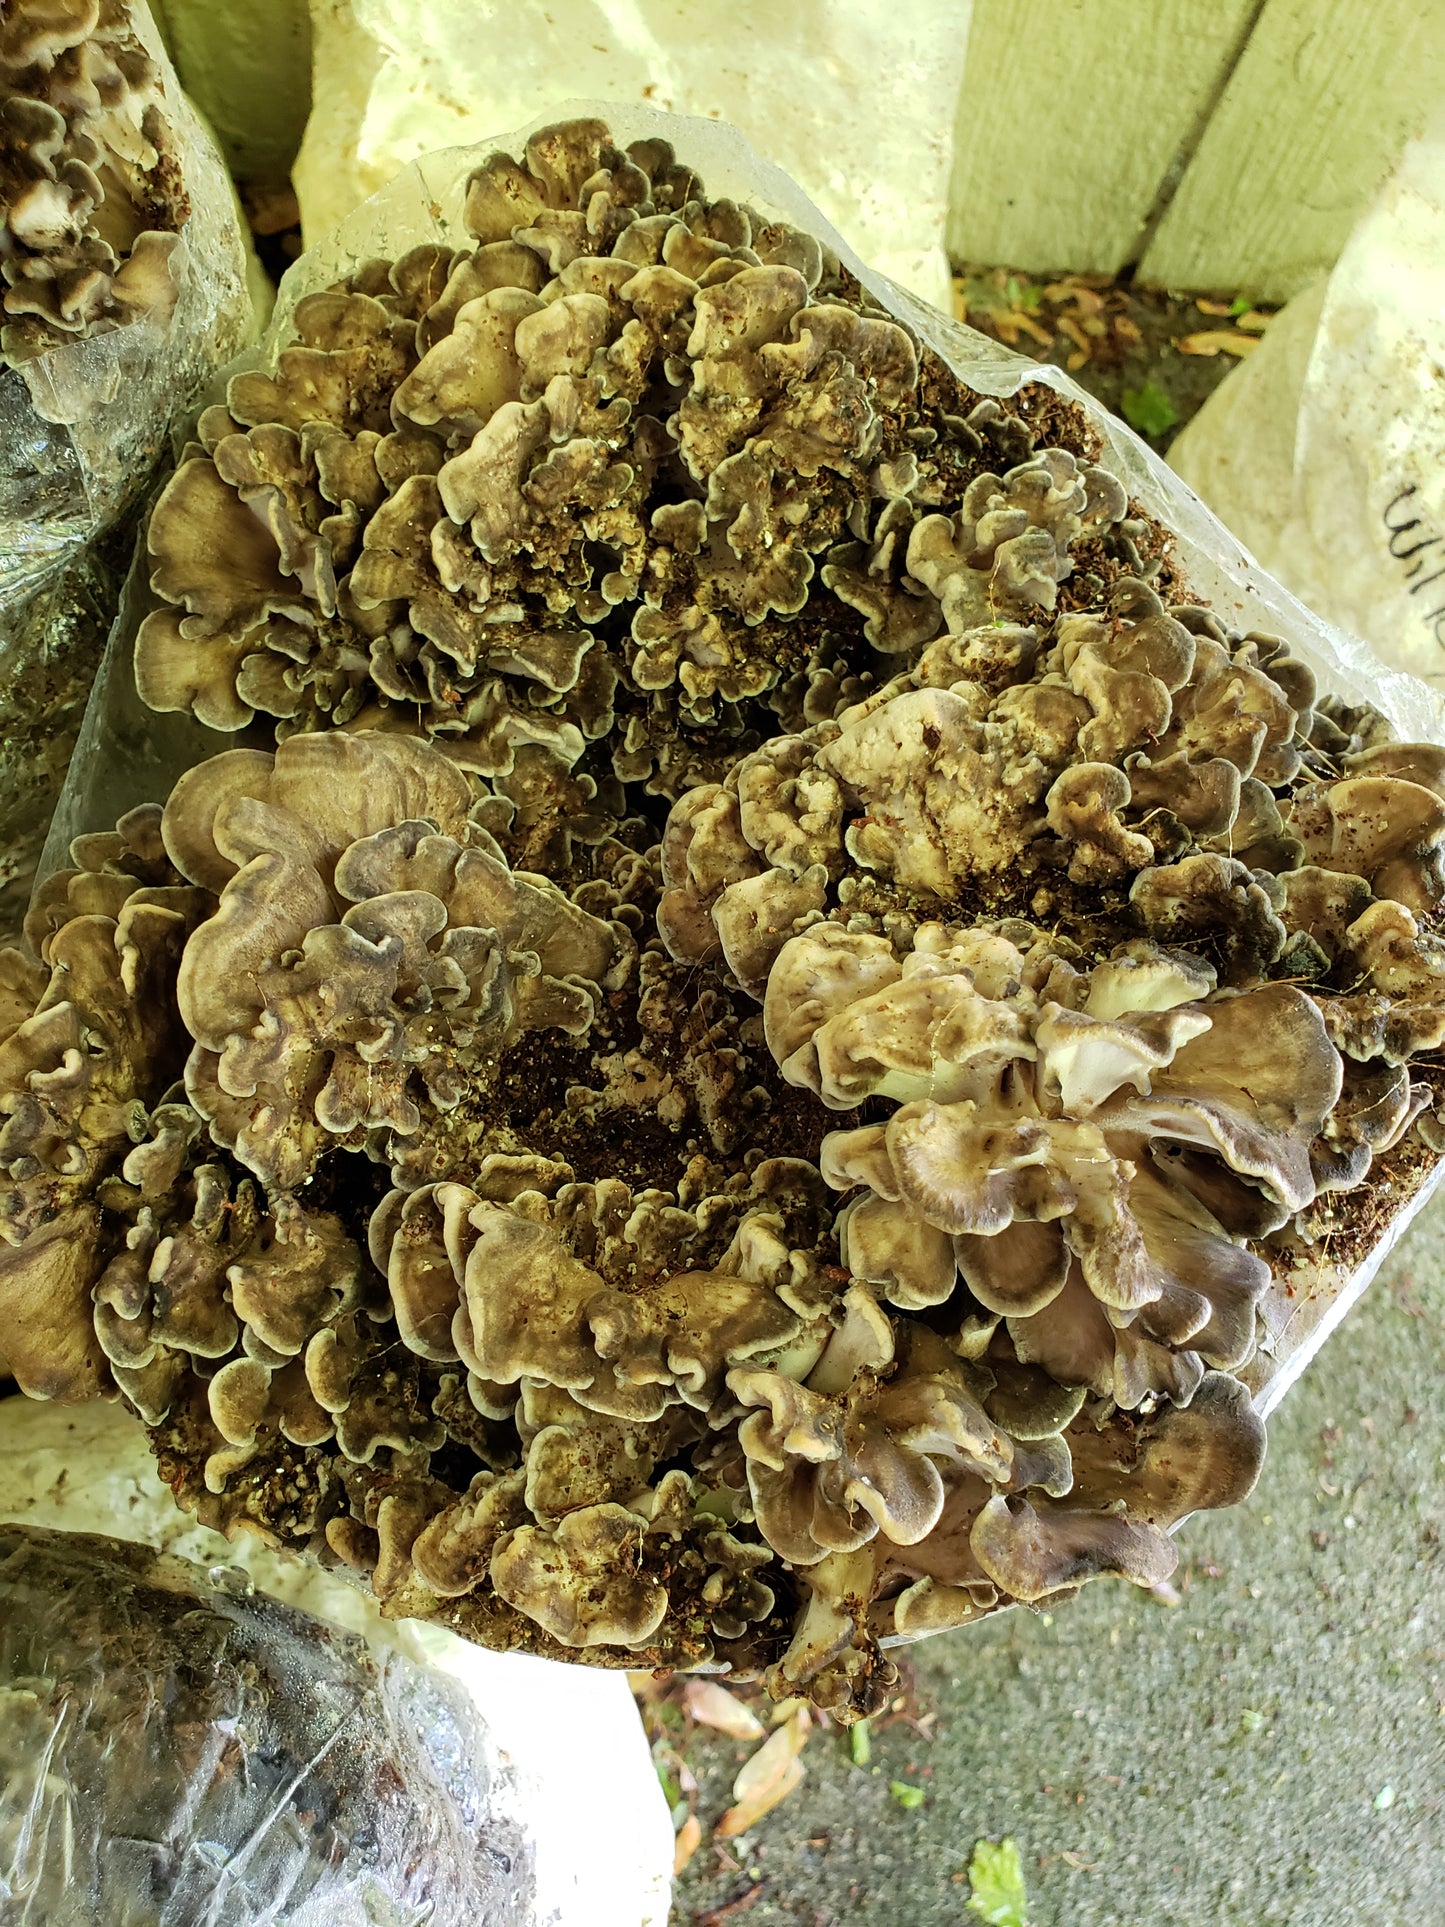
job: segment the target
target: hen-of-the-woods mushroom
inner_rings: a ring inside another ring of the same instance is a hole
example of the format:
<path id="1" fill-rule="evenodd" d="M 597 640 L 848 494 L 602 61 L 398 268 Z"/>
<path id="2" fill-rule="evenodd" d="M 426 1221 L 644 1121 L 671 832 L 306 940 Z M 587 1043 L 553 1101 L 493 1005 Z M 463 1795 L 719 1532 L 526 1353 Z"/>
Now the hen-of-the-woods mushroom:
<path id="1" fill-rule="evenodd" d="M 1312 1203 L 1319 1185 L 1313 1157 L 1342 1093 L 1343 1069 L 1318 1007 L 1293 984 L 1219 993 L 1201 962 L 1138 942 L 1082 972 L 1039 934 L 922 924 L 903 955 L 888 937 L 823 922 L 787 943 L 769 976 L 764 1026 L 785 1075 L 840 1111 L 882 1097 L 896 1106 L 887 1120 L 829 1134 L 819 1153 L 824 1178 L 850 1199 L 839 1226 L 847 1268 L 908 1312 L 943 1307 L 970 1351 L 984 1326 L 1003 1320 L 1017 1358 L 1128 1410 L 1161 1395 L 1186 1404 L 1209 1367 L 1237 1371 L 1255 1349 L 1255 1308 L 1271 1275 L 1268 1262 L 1245 1245 Z M 1410 1113 L 1399 1107 L 1364 1158 L 1394 1142 Z"/>
<path id="2" fill-rule="evenodd" d="M 437 748 L 400 733 L 335 732 L 222 755 L 181 777 L 164 808 L 133 811 L 113 835 L 87 837 L 33 905 L 26 948 L 3 958 L 0 1341 L 28 1391 L 69 1400 L 117 1391 L 149 1428 L 165 1478 L 203 1521 L 357 1567 L 393 1611 L 438 1618 L 481 1640 L 614 1664 L 718 1665 L 796 1683 L 853 1712 L 877 1705 L 893 1675 L 868 1629 L 907 1593 L 896 1631 L 918 1626 L 926 1545 L 966 1500 L 1008 1546 L 968 1600 L 1040 1597 L 1094 1571 L 1154 1572 L 1165 1555 L 1141 1524 L 1107 1529 L 1072 1503 L 1071 1434 L 1093 1389 L 1032 1361 L 1004 1324 L 961 1343 L 928 1294 L 889 1292 L 855 1256 L 860 1212 L 838 1213 L 828 1160 L 841 1100 L 795 1077 L 802 1034 L 780 1070 L 768 1015 L 669 956 L 655 929 L 659 852 L 605 839 L 570 890 L 509 868 L 485 824 L 495 798 Z M 848 1651 L 816 1659 L 814 1625 L 838 1558 L 868 1549 L 884 1588 L 848 1620 Z M 1161 1007 L 1160 971 L 1144 958 L 1135 975 Z M 926 1614 L 959 1616 L 942 1593 Z"/>
<path id="3" fill-rule="evenodd" d="M 0 355 L 13 365 L 63 342 L 129 325 L 145 315 L 165 322 L 178 297 L 172 258 L 188 209 L 177 171 L 159 74 L 135 28 L 127 0 L 11 0 L 0 26 L 0 305 Z"/>
<path id="4" fill-rule="evenodd" d="M 39 891 L 24 950 L 0 957 L 0 1347 L 29 1391 L 72 1399 L 114 1389 L 145 1422 L 178 1500 L 209 1523 L 356 1568 L 391 1612 L 437 1619 L 478 1640 L 609 1665 L 719 1667 L 856 1715 L 881 1705 L 894 1675 L 884 1647 L 1111 1574 L 1148 1587 L 1168 1576 L 1180 1518 L 1245 1496 L 1264 1447 L 1251 1397 L 1312 1239 L 1399 1207 L 1444 1142 L 1431 1054 L 1445 1042 L 1445 758 L 1327 695 L 1278 638 L 1233 634 L 1200 606 L 1057 397 L 1041 448 L 1021 409 L 973 396 L 805 235 L 714 200 L 660 141 L 619 150 L 599 122 L 548 129 L 471 179 L 468 249 L 427 246 L 304 299 L 275 368 L 238 377 L 161 499 L 149 536 L 160 608 L 137 645 L 142 694 L 230 729 L 264 711 L 281 742 L 206 762 Z"/>
<path id="5" fill-rule="evenodd" d="M 1038 450 L 1019 417 L 974 397 L 809 236 L 729 200 L 713 200 L 660 140 L 617 147 L 604 124 L 589 119 L 534 134 L 520 162 L 495 154 L 472 177 L 465 210 L 472 246 L 426 245 L 303 298 L 273 370 L 237 376 L 164 493 L 149 524 L 153 584 L 164 604 L 143 626 L 135 663 L 145 701 L 230 730 L 263 713 L 279 732 L 394 723 L 450 741 L 474 768 L 505 780 L 524 754 L 554 782 L 583 781 L 604 819 L 626 813 L 618 784 L 670 795 L 718 769 L 717 734 L 761 740 L 792 712 L 831 713 L 844 688 L 967 609 L 975 622 L 1050 610 L 1084 548 L 1109 578 L 1122 570 L 1123 488 L 1087 458 L 1093 441 Z"/>

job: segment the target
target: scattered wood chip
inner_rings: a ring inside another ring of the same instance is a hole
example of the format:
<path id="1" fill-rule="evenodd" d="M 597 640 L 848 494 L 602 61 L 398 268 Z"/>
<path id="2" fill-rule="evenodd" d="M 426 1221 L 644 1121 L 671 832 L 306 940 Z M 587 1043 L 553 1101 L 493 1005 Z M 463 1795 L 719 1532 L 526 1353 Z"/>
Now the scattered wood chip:
<path id="1" fill-rule="evenodd" d="M 690 1813 L 676 1833 L 673 1873 L 679 1875 L 689 1862 L 701 1844 L 702 1836 L 701 1825 L 695 1814 Z"/>
<path id="2" fill-rule="evenodd" d="M 693 1677 L 688 1680 L 684 1693 L 683 1707 L 693 1720 L 742 1741 L 763 1739 L 766 1729 L 753 1711 L 718 1682 L 709 1678 Z"/>
<path id="3" fill-rule="evenodd" d="M 1199 311 L 1209 316 L 1221 317 L 1230 315 L 1233 310 L 1233 303 L 1229 301 L 1216 301 L 1203 296 L 1195 296 L 1194 301 Z"/>
<path id="4" fill-rule="evenodd" d="M 1268 327 L 1272 318 L 1270 314 L 1257 310 L 1251 310 L 1235 317 L 1235 325 L 1237 329 L 1251 333 L 1262 334 Z"/>
<path id="5" fill-rule="evenodd" d="M 1068 1865 L 1079 1870 L 1095 1870 L 1098 1864 L 1087 1859 L 1085 1855 L 1079 1852 L 1068 1850 L 1062 1850 L 1059 1857 Z"/>
<path id="6" fill-rule="evenodd" d="M 1245 357 L 1259 345 L 1257 336 L 1243 334 L 1230 330 L 1205 330 L 1176 339 L 1174 345 L 1185 355 L 1212 356 L 1224 353 L 1237 357 Z"/>
<path id="7" fill-rule="evenodd" d="M 723 1814 L 715 1832 L 727 1839 L 745 1832 L 797 1788 L 805 1774 L 798 1756 L 807 1740 L 809 1725 L 807 1710 L 800 1708 L 748 1758 L 734 1780 L 734 1804 Z"/>

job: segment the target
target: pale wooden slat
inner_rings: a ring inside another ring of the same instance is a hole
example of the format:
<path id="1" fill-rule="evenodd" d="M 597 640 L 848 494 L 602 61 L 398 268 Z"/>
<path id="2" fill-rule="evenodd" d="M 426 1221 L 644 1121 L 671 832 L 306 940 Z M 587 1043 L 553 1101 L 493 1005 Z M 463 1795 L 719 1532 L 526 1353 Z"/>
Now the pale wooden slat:
<path id="1" fill-rule="evenodd" d="M 1286 300 L 1316 273 L 1332 264 L 1360 212 L 1410 136 L 1421 131 L 1430 113 L 1445 102 L 1445 0 L 1269 0 L 1184 178 L 1141 263 L 1141 278 L 1175 287 L 1245 290 L 1262 299 Z"/>
<path id="2" fill-rule="evenodd" d="M 1176 157 L 1192 143 L 1255 11 L 1255 0 L 975 0 L 957 127 L 948 244 L 955 259 L 1013 264 L 1034 271 L 1066 269 L 1116 272 L 1133 257 L 1158 192 Z"/>

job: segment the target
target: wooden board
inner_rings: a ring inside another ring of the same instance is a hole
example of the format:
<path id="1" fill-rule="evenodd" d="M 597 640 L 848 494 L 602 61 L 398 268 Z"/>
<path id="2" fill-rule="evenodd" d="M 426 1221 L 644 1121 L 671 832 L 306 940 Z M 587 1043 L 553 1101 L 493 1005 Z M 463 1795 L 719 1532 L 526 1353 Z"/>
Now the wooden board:
<path id="1" fill-rule="evenodd" d="M 1034 272 L 1062 268 L 1116 272 L 1135 256 L 1163 182 L 1193 148 L 1258 8 L 1258 0 L 975 0 L 957 127 L 948 242 L 954 259 L 1015 265 Z M 1315 0 L 1322 14 L 1335 0 Z"/>
<path id="2" fill-rule="evenodd" d="M 1406 142 L 1445 99 L 1445 0 L 1268 0 L 1174 199 L 1164 215 L 1140 266 L 1141 278 L 1173 288 L 1243 290 L 1261 299 L 1285 300 L 1336 258 L 1354 222 Z"/>

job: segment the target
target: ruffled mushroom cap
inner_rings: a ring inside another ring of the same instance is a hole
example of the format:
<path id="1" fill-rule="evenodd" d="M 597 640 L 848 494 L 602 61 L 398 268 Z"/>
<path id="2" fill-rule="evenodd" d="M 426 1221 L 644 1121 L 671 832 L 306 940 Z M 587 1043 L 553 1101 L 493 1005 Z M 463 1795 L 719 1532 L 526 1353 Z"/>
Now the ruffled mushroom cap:
<path id="1" fill-rule="evenodd" d="M 728 1374 L 728 1387 L 744 1406 L 765 1408 L 744 1419 L 739 1434 L 760 1531 L 771 1546 L 796 1567 L 815 1563 L 829 1552 L 851 1552 L 881 1531 L 894 1544 L 909 1545 L 928 1537 L 942 1512 L 948 1467 L 1004 1483 L 1013 1469 L 1013 1442 L 987 1415 L 956 1365 L 929 1357 L 926 1339 L 894 1375 L 881 1377 L 895 1362 L 895 1338 L 888 1319 L 866 1288 L 854 1285 L 846 1298 L 844 1321 L 805 1381 L 774 1371 L 738 1368 Z"/>
<path id="2" fill-rule="evenodd" d="M 1128 506 L 1125 491 L 1117 479 L 1098 467 L 1080 464 L 1065 450 L 1050 450 L 1002 476 L 985 472 L 968 485 L 957 517 L 927 516 L 914 525 L 908 540 L 907 566 L 910 576 L 936 599 L 944 625 L 955 635 L 996 620 L 1029 620 L 1035 612 L 1051 614 L 1057 603 L 1057 586 L 1072 572 L 1071 545 L 1095 538 L 1121 520 Z"/>
<path id="3" fill-rule="evenodd" d="M 160 844 L 158 810 L 133 811 L 114 835 L 81 838 L 73 848 L 76 870 L 58 872 L 42 886 L 27 920 L 27 949 L 7 954 L 6 978 L 35 1001 L 28 1016 L 19 995 L 0 1048 L 0 1163 L 4 1173 L 0 1227 L 0 1317 L 6 1358 L 18 1383 L 32 1395 L 73 1400 L 93 1396 L 110 1381 L 92 1325 L 89 1294 L 105 1262 L 96 1194 L 145 1134 L 147 1116 L 179 1074 L 186 1045 L 175 1004 L 175 976 L 183 944 L 212 899 L 177 876 Z"/>
<path id="4" fill-rule="evenodd" d="M 724 781 L 679 804 L 688 814 L 685 841 L 670 837 L 672 894 L 662 932 L 678 957 L 702 958 L 720 948 L 735 978 L 755 993 L 789 933 L 830 910 L 932 897 L 945 905 L 967 898 L 1037 915 L 1039 890 L 1050 908 L 1061 899 L 1085 916 L 1083 893 L 1139 882 L 1150 931 L 1190 944 L 1220 918 L 1219 899 L 1239 896 L 1224 919 L 1232 959 L 1263 970 L 1284 946 L 1273 873 L 1299 864 L 1305 845 L 1284 818 L 1268 783 L 1300 768 L 1299 740 L 1312 719 L 1313 681 L 1277 646 L 1266 652 L 1258 638 L 1218 641 L 1203 610 L 1166 607 L 1141 581 L 1119 580 L 1106 612 L 1062 616 L 1047 647 L 1032 626 L 966 627 L 963 616 L 922 650 L 914 666 L 837 715 L 744 755 Z M 1162 901 L 1169 881 L 1178 881 L 1182 905 Z M 749 793 L 760 789 L 768 806 L 749 808 Z"/>
<path id="5" fill-rule="evenodd" d="M 242 375 L 202 429 L 204 448 L 172 482 L 151 521 L 155 589 L 172 605 L 149 620 L 138 645 L 137 674 L 145 700 L 235 728 L 257 709 L 286 722 L 343 724 L 376 704 L 419 710 L 422 728 L 476 739 L 493 772 L 509 768 L 509 745 L 549 726 L 567 765 L 607 726 L 572 691 L 591 626 L 620 611 L 595 653 L 615 677 L 625 663 L 641 691 L 673 688 L 685 712 L 711 721 L 717 702 L 759 695 L 808 650 L 782 642 L 771 619 L 801 612 L 818 551 L 837 539 L 850 504 L 869 500 L 871 468 L 915 395 L 918 360 L 910 337 L 894 322 L 856 312 L 856 296 L 815 302 L 824 264 L 815 243 L 730 203 L 674 199 L 697 180 L 643 142 L 643 164 L 614 148 L 600 123 L 574 122 L 534 135 L 522 165 L 496 155 L 475 175 L 468 198 L 479 247 L 444 259 L 436 249 L 365 267 L 348 283 L 304 299 L 274 375 Z M 558 171 L 539 159 L 550 150 L 577 156 Z"/>
<path id="6" fill-rule="evenodd" d="M 458 742 L 470 768 L 504 779 L 522 748 L 543 749 L 565 775 L 606 738 L 612 776 L 675 797 L 704 730 L 767 735 L 787 708 L 820 719 L 873 679 L 874 651 L 909 652 L 962 617 L 930 529 L 1000 606 L 1050 610 L 1082 544 L 1110 578 L 1119 566 L 1110 543 L 1126 507 L 1119 482 L 1066 448 L 1037 449 L 1019 414 L 973 396 L 897 321 L 880 313 L 813 239 L 729 200 L 711 201 L 663 142 L 617 147 L 601 122 L 575 121 L 539 131 L 519 159 L 492 155 L 467 189 L 474 249 L 425 246 L 304 297 L 273 369 L 238 375 L 154 509 L 148 538 L 159 608 L 141 627 L 135 673 L 144 700 L 231 730 L 265 714 L 283 736 L 298 728 L 401 727 Z"/>
<path id="7" fill-rule="evenodd" d="M 276 1191 L 304 1184 L 334 1141 L 370 1137 L 386 1157 L 399 1139 L 415 1154 L 426 1104 L 433 1131 L 454 1128 L 453 1114 L 480 1101 L 500 1056 L 529 1028 L 586 1032 L 604 985 L 630 954 L 627 934 L 578 909 L 553 884 L 513 876 L 486 833 L 470 826 L 468 782 L 441 754 L 408 737 L 335 735 L 291 738 L 272 758 L 234 751 L 182 779 L 167 808 L 163 832 L 179 859 L 216 880 L 229 867 L 216 912 L 194 936 L 177 977 L 180 1009 L 195 1045 L 186 1069 L 188 1093 L 219 1141 Z"/>
<path id="8" fill-rule="evenodd" d="M 164 327 L 174 309 L 178 290 L 172 258 L 189 209 L 175 163 L 161 76 L 136 33 L 125 0 L 58 6 L 39 0 L 13 0 L 0 44 L 0 304 L 0 355 L 16 365 L 67 341 L 108 332 L 147 318 Z"/>
<path id="9" fill-rule="evenodd" d="M 1185 1409 L 1166 1403 L 1142 1418 L 1116 1413 L 1101 1425 L 1081 1416 L 1063 1434 L 1065 1464 L 1072 1462 L 1072 1478 L 1041 1490 L 997 1489 L 980 1475 L 952 1475 L 934 1530 L 914 1544 L 898 1544 L 880 1534 L 851 1549 L 831 1551 L 803 1571 L 808 1597 L 788 1650 L 767 1677 L 775 1694 L 805 1692 L 847 1718 L 879 1710 L 896 1675 L 876 1642 L 909 1640 L 967 1623 L 1014 1601 L 1033 1604 L 1069 1596 L 1084 1582 L 1109 1575 L 1149 1588 L 1168 1578 L 1178 1559 L 1167 1529 L 1192 1511 L 1237 1503 L 1251 1491 L 1263 1459 L 1264 1430 L 1241 1383 L 1224 1374 L 1210 1373 Z"/>
<path id="10" fill-rule="evenodd" d="M 1377 896 L 1399 902 L 1414 913 L 1431 912 L 1445 895 L 1445 805 L 1435 791 L 1396 775 L 1358 775 L 1341 782 L 1295 792 L 1288 810 L 1290 831 L 1303 842 L 1306 861 L 1365 879 Z"/>
<path id="11" fill-rule="evenodd" d="M 568 1513 L 553 1529 L 527 1525 L 510 1534 L 492 1555 L 488 1574 L 500 1598 L 532 1618 L 565 1647 L 617 1645 L 630 1648 L 645 1645 L 663 1622 L 669 1603 L 667 1591 L 637 1567 L 637 1553 L 648 1523 L 619 1504 L 603 1504 Z"/>
<path id="12" fill-rule="evenodd" d="M 1237 1368 L 1254 1350 L 1254 1306 L 1270 1277 L 1268 1264 L 1240 1247 L 1272 1209 L 1277 1222 L 1311 1202 L 1316 1188 L 1310 1153 L 1341 1093 L 1341 1063 L 1313 1003 L 1283 984 L 1232 997 L 1215 995 L 1200 963 L 1137 947 L 1088 973 L 1066 972 L 1045 940 L 1024 952 L 1004 938 L 925 924 L 904 956 L 887 939 L 823 924 L 786 946 L 769 986 L 764 1027 L 785 1074 L 837 1109 L 885 1096 L 897 1106 L 888 1121 L 833 1134 L 822 1145 L 822 1173 L 841 1192 L 862 1186 L 839 1224 L 847 1265 L 906 1311 L 949 1304 L 963 1281 L 974 1303 L 1004 1321 L 1022 1360 L 1128 1407 L 1159 1391 L 1187 1399 L 1207 1363 Z"/>
<path id="13" fill-rule="evenodd" d="M 563 1184 L 552 1199 L 518 1185 L 510 1203 L 493 1202 L 458 1184 L 441 1185 L 383 1205 L 373 1225 L 372 1250 L 387 1271 L 404 1341 L 423 1355 L 458 1360 L 490 1387 L 541 1382 L 565 1390 L 579 1408 L 646 1425 L 680 1402 L 706 1412 L 721 1392 L 728 1368 L 761 1355 L 813 1362 L 826 1343 L 828 1291 L 814 1259 L 785 1240 L 786 1220 L 817 1185 L 809 1166 L 760 1165 L 748 1190 L 757 1204 L 688 1211 L 656 1195 L 636 1200 L 615 1179 L 594 1187 Z M 765 1203 L 774 1186 L 784 1192 L 803 1186 L 787 1215 Z M 512 1187 L 503 1169 L 490 1188 L 505 1197 Z"/>

